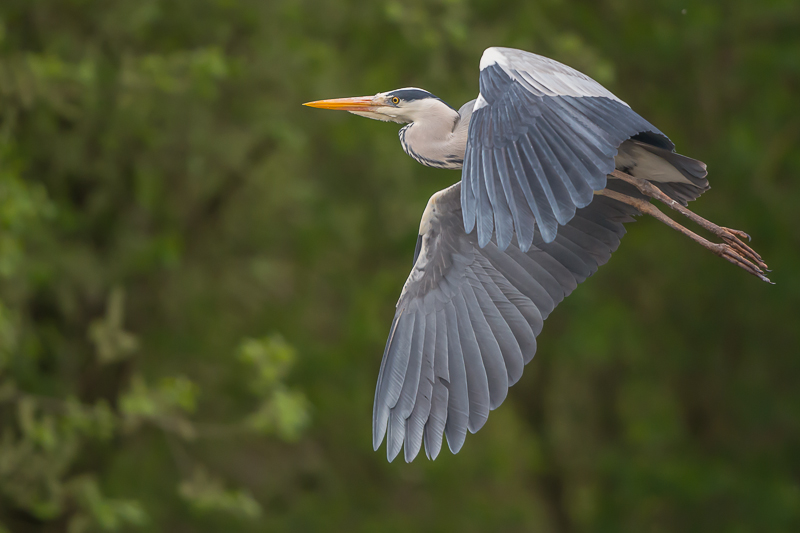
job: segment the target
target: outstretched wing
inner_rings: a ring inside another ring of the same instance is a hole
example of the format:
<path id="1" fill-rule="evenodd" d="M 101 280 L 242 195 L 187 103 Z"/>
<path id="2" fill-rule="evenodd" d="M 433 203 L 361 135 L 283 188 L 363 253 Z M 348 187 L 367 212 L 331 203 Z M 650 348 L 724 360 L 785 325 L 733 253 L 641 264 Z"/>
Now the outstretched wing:
<path id="1" fill-rule="evenodd" d="M 591 203 L 593 192 L 605 188 L 607 175 L 613 171 L 618 146 L 626 139 L 637 136 L 641 140 L 671 151 L 675 147 L 658 129 L 631 110 L 629 106 L 586 75 L 550 59 L 523 51 L 505 48 L 489 48 L 483 54 L 480 65 L 480 94 L 473 108 L 463 169 L 461 198 L 465 229 L 469 234 L 476 225 L 480 248 L 486 246 L 495 231 L 498 249 L 505 250 L 515 232 L 521 249 L 525 252 L 534 240 L 534 220 L 544 242 L 552 242 L 559 226 L 566 224 L 578 209 Z"/>
<path id="2" fill-rule="evenodd" d="M 474 433 L 484 425 L 490 411 L 504 402 L 508 388 L 520 379 L 524 365 L 533 358 L 543 322 L 558 303 L 611 256 L 625 231 L 623 225 L 638 211 L 601 195 L 576 213 L 549 243 L 537 232 L 531 238 L 532 244 L 527 252 L 522 252 L 514 235 L 506 249 L 501 251 L 494 238 L 480 247 L 476 233 L 465 234 L 460 203 L 462 183 L 458 183 L 432 196 L 423 216 L 414 267 L 401 293 L 380 369 L 373 412 L 373 443 L 376 450 L 387 435 L 387 457 L 392 461 L 404 445 L 406 462 L 415 458 L 424 439 L 427 457 L 435 459 L 441 448 L 443 434 L 454 454 L 461 448 L 468 430 Z M 611 187 L 627 187 L 615 179 Z"/>

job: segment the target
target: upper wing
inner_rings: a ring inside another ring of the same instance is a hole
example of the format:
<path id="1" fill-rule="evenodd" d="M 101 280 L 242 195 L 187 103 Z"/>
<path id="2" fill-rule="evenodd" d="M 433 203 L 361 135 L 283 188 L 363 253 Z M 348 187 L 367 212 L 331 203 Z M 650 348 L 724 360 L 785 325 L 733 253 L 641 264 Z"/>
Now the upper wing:
<path id="1" fill-rule="evenodd" d="M 610 257 L 624 232 L 623 224 L 638 212 L 629 206 L 598 195 L 590 205 L 578 211 L 548 244 L 537 231 L 527 252 L 522 252 L 514 235 L 508 247 L 502 252 L 493 238 L 481 248 L 475 233 L 465 234 L 460 204 L 461 182 L 433 195 L 423 215 L 416 261 L 401 294 L 380 369 L 373 412 L 373 443 L 376 450 L 387 433 L 387 456 L 392 461 L 405 442 L 405 460 L 410 461 L 417 455 L 424 438 L 426 453 L 431 458 L 438 456 L 445 433 L 451 451 L 458 452 L 469 429 L 473 433 L 482 427 L 490 411 L 502 403 L 510 386 L 520 379 L 524 365 L 532 359 L 543 321 L 560 301 Z M 627 187 L 616 179 L 612 187 Z"/>
<path id="2" fill-rule="evenodd" d="M 523 252 L 534 240 L 534 220 L 545 242 L 551 242 L 556 236 L 558 225 L 567 224 L 577 209 L 588 205 L 595 191 L 605 188 L 607 175 L 614 170 L 614 158 L 620 143 L 633 136 L 671 151 L 675 147 L 660 131 L 633 111 L 622 101 L 589 77 L 556 61 L 523 51 L 505 48 L 489 48 L 483 54 L 480 66 L 480 94 L 473 108 L 462 175 L 461 202 L 464 214 L 464 226 L 468 234 L 476 224 L 480 247 L 486 246 L 495 230 L 499 249 L 504 250 L 515 232 Z"/>

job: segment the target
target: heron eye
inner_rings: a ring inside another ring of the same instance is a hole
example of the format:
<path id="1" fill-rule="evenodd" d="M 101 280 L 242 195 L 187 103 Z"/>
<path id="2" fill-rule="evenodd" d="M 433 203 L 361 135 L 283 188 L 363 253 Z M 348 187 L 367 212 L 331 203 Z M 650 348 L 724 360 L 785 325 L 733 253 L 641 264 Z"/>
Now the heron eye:
<path id="1" fill-rule="evenodd" d="M 391 102 L 396 105 L 397 103 L 398 105 L 400 101 L 399 97 L 394 96 L 394 97 L 391 98 Z"/>

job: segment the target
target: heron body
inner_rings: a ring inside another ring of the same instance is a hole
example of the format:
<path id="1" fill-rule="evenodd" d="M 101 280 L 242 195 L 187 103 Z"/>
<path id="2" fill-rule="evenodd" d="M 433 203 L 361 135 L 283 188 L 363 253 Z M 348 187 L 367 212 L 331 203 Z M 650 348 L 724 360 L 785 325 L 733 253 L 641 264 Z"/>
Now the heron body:
<path id="1" fill-rule="evenodd" d="M 373 412 L 373 445 L 377 450 L 385 436 L 389 461 L 403 449 L 406 462 L 414 459 L 423 444 L 428 458 L 437 457 L 445 437 L 453 454 L 461 450 L 467 431 L 475 433 L 507 396 L 508 388 L 520 379 L 524 367 L 533 357 L 544 320 L 560 301 L 611 257 L 634 214 L 649 213 L 764 280 L 762 260 L 738 239 L 745 234 L 716 226 L 683 207 L 708 189 L 705 163 L 675 153 L 673 144 L 663 133 L 590 77 L 551 59 L 509 48 L 488 48 L 480 61 L 480 95 L 457 110 L 422 88 L 405 88 L 365 97 L 322 100 L 305 105 L 344 110 L 373 119 L 405 123 L 399 134 L 404 151 L 421 164 L 442 169 L 461 169 L 461 181 L 433 195 L 423 213 L 413 267 L 401 293 L 380 368 Z M 725 244 L 712 244 L 667 218 L 648 201 L 657 198 L 721 237 Z"/>

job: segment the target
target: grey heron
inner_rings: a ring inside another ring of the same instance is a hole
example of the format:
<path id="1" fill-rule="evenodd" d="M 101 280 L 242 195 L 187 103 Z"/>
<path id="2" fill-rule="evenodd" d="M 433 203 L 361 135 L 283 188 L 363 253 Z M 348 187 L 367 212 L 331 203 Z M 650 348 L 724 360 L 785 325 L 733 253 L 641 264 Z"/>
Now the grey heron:
<path id="1" fill-rule="evenodd" d="M 633 215 L 649 214 L 698 242 L 711 251 L 765 281 L 766 264 L 745 242 L 747 234 L 710 223 L 685 207 L 709 188 L 705 163 L 677 154 L 669 138 L 593 79 L 565 65 L 533 53 L 507 48 L 488 48 L 480 60 L 479 96 L 457 110 L 424 89 L 405 88 L 369 96 L 308 102 L 305 106 L 343 110 L 369 118 L 406 124 L 398 133 L 404 152 L 425 166 L 461 170 L 461 181 L 431 196 L 422 216 L 412 270 L 399 297 L 379 373 L 373 409 L 373 444 L 376 451 L 386 436 L 388 460 L 393 460 L 403 447 L 406 461 L 414 460 L 422 445 L 431 460 L 439 454 L 444 435 L 453 454 L 461 449 L 468 431 L 477 432 L 521 376 L 525 365 L 533 358 L 542 324 L 558 303 L 610 258 Z M 649 199 L 657 199 L 718 237 L 722 243 L 710 242 L 667 217 Z"/>

